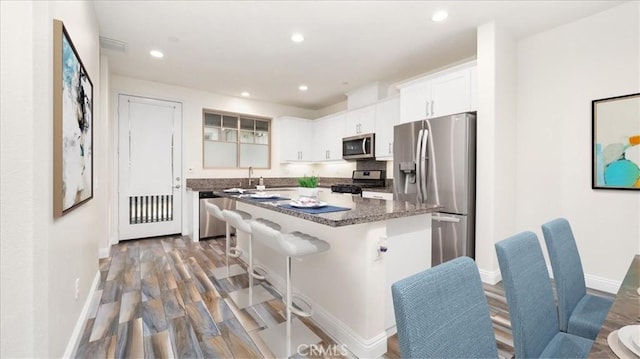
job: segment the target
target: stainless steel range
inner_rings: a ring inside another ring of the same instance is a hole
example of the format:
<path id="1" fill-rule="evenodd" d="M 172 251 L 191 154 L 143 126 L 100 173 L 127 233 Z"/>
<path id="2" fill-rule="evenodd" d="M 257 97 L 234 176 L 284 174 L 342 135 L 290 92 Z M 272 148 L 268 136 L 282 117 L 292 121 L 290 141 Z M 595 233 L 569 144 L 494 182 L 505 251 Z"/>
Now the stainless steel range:
<path id="1" fill-rule="evenodd" d="M 344 193 L 359 194 L 361 193 L 363 188 L 385 187 L 385 171 L 381 170 L 354 170 L 352 174 L 352 184 L 340 184 L 332 185 L 331 188 L 332 192 Z"/>

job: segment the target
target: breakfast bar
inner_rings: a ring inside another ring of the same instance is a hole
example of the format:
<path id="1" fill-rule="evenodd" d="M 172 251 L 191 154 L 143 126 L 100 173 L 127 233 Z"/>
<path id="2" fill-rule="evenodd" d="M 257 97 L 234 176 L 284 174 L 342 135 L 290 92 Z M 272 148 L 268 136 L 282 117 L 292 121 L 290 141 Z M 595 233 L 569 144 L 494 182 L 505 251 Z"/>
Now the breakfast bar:
<path id="1" fill-rule="evenodd" d="M 387 351 L 386 338 L 396 332 L 390 288 L 392 282 L 431 267 L 431 213 L 440 207 L 434 205 L 366 198 L 356 196 L 332 193 L 326 189 L 320 189 L 318 200 L 324 204 L 343 209 L 335 212 L 312 214 L 288 206 L 299 197 L 296 188 L 278 188 L 257 196 L 250 193 L 232 193 L 216 190 L 214 195 L 235 199 L 237 209 L 250 213 L 255 218 L 264 218 L 279 224 L 284 232 L 300 231 L 327 241 L 331 247 L 327 252 L 294 261 L 295 273 L 293 277 L 294 292 L 312 305 L 314 313 L 312 319 L 326 332 L 358 357 L 379 357 Z M 254 264 L 268 269 L 267 280 L 281 292 L 284 288 L 285 261 L 280 255 L 257 241 L 253 241 Z M 246 235 L 238 233 L 238 246 L 244 249 L 247 245 Z"/>

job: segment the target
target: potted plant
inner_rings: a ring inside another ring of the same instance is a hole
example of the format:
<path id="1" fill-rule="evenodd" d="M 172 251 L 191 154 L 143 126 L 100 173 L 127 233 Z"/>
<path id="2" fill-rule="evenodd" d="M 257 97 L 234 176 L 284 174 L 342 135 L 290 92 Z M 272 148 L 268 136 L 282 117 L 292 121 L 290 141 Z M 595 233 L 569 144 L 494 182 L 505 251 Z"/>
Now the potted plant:
<path id="1" fill-rule="evenodd" d="M 317 189 L 318 181 L 318 177 L 314 176 L 309 177 L 305 176 L 298 179 L 299 188 L 298 189 L 298 193 L 300 197 L 309 197 L 316 198 L 318 195 L 318 187 Z"/>

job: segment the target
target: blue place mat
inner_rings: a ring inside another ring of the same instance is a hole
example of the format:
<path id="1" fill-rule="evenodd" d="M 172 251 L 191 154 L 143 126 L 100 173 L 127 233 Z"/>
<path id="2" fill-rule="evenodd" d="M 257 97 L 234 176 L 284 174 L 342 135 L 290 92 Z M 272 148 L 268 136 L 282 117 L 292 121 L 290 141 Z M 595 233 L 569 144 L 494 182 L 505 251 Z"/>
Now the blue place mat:
<path id="1" fill-rule="evenodd" d="M 280 204 L 279 207 L 280 207 L 297 211 L 310 214 L 320 214 L 334 212 L 343 211 L 347 211 L 351 209 L 349 208 L 341 207 L 328 205 L 323 207 L 317 208 L 300 208 L 292 206 L 288 204 Z"/>
<path id="2" fill-rule="evenodd" d="M 284 197 L 263 198 L 254 198 L 250 196 L 247 198 L 253 201 L 260 202 L 268 202 L 284 200 L 290 200 L 290 198 Z"/>

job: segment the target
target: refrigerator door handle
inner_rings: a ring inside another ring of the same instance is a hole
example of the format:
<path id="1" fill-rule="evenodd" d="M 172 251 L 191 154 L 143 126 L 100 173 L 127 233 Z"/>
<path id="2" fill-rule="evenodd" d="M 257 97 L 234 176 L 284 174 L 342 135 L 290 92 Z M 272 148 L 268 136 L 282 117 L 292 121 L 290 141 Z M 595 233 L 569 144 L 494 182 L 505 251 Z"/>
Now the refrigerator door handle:
<path id="1" fill-rule="evenodd" d="M 443 216 L 432 216 L 432 220 L 437 221 L 446 222 L 459 223 L 460 221 L 460 219 L 459 218 Z"/>
<path id="2" fill-rule="evenodd" d="M 420 155 L 421 154 L 421 150 L 423 134 L 424 130 L 420 129 L 418 133 L 418 138 L 416 146 L 416 157 L 415 155 L 416 169 L 415 171 L 418 199 L 421 203 L 423 200 L 422 182 L 421 173 L 421 169 L 422 163 Z"/>
<path id="3" fill-rule="evenodd" d="M 420 162 L 421 163 L 420 170 L 421 171 L 420 176 L 422 195 L 422 200 L 423 202 L 427 200 L 427 175 L 426 171 L 427 163 L 427 143 L 429 135 L 429 130 L 424 128 L 421 141 L 421 145 Z"/>

